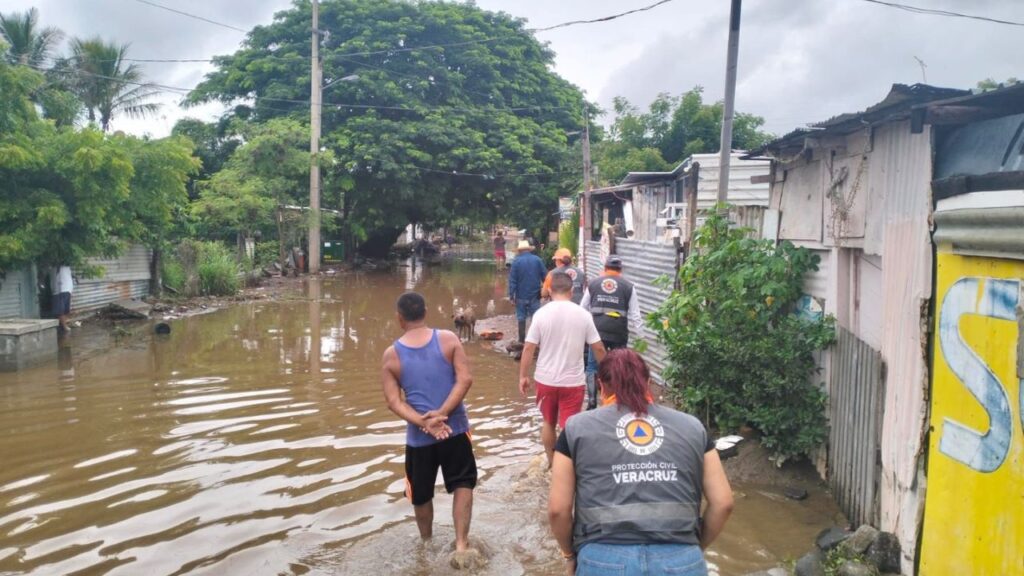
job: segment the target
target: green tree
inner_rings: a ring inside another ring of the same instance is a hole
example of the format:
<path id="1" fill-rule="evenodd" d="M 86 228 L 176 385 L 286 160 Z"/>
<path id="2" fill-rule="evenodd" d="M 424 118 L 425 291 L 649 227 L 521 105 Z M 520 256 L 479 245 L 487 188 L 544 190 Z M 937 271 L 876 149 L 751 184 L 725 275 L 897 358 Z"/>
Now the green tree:
<path id="1" fill-rule="evenodd" d="M 0 36 L 8 45 L 5 54 L 5 59 L 8 63 L 38 68 L 46 66 L 48 58 L 63 36 L 62 32 L 54 27 L 40 27 L 38 20 L 38 12 L 36 8 L 32 8 L 25 12 L 17 12 L 4 14 L 0 13 Z"/>
<path id="2" fill-rule="evenodd" d="M 1019 82 L 1018 78 L 1012 77 L 1008 78 L 1006 81 L 1001 83 L 990 77 L 977 82 L 976 88 L 983 92 L 993 90 L 1001 87 L 1005 85 L 1012 85 Z"/>
<path id="3" fill-rule="evenodd" d="M 201 162 L 201 167 L 191 180 L 188 187 L 190 197 L 195 200 L 198 196 L 198 186 L 200 182 L 206 182 L 216 173 L 223 169 L 231 155 L 242 143 L 233 122 L 230 118 L 226 117 L 216 122 L 206 122 L 193 118 L 185 118 L 178 120 L 172 130 L 172 135 L 186 137 L 193 145 L 193 151 Z"/>
<path id="4" fill-rule="evenodd" d="M 826 436 L 825 394 L 812 380 L 817 372 L 813 353 L 830 344 L 834 338 L 833 318 L 807 319 L 794 314 L 806 273 L 817 269 L 818 257 L 810 251 L 785 242 L 776 243 L 750 237 L 749 230 L 732 228 L 727 219 L 714 210 L 695 236 L 696 250 L 686 261 L 679 272 L 680 285 L 648 319 L 649 326 L 657 332 L 669 351 L 669 365 L 663 374 L 676 400 L 686 409 L 705 418 L 708 424 L 730 431 L 749 423 L 762 433 L 762 443 L 774 453 L 777 462 L 808 452 L 821 443 Z"/>
<path id="5" fill-rule="evenodd" d="M 630 171 L 647 171 L 666 170 L 693 154 L 716 152 L 719 148 L 723 107 L 722 103 L 706 104 L 703 100 L 703 88 L 698 86 L 678 97 L 660 93 L 650 105 L 647 112 L 642 112 L 624 98 L 618 97 L 613 100 L 614 119 L 609 132 L 609 139 L 598 144 L 595 158 L 601 174 L 607 183 L 616 183 Z M 748 150 L 757 148 L 769 141 L 773 136 L 762 131 L 764 119 L 758 116 L 738 112 L 734 118 L 732 149 Z"/>
<path id="6" fill-rule="evenodd" d="M 160 91 L 145 81 L 139 65 L 126 61 L 129 45 L 104 42 L 99 36 L 89 39 L 74 38 L 71 43 L 71 72 L 75 89 L 84 106 L 89 122 L 98 122 L 103 131 L 107 131 L 115 114 L 123 114 L 131 118 L 139 118 L 154 114 L 160 105 L 151 101 Z"/>
<path id="7" fill-rule="evenodd" d="M 455 218 L 492 222 L 498 215 L 521 226 L 551 225 L 559 194 L 578 189 L 579 178 L 566 133 L 580 129 L 582 96 L 579 90 L 552 72 L 553 53 L 524 29 L 524 22 L 502 13 L 487 12 L 469 4 L 440 2 L 394 2 L 386 0 L 332 0 L 321 4 L 320 28 L 325 31 L 321 46 L 324 70 L 323 144 L 334 152 L 338 164 L 325 166 L 324 206 L 342 210 L 354 237 L 390 236 L 410 222 L 439 227 Z M 273 23 L 253 29 L 238 52 L 215 59 L 217 69 L 189 96 L 192 103 L 216 100 L 237 105 L 231 115 L 257 122 L 281 116 L 308 117 L 310 8 L 308 2 L 296 1 L 291 9 L 278 13 Z M 334 81 L 355 74 L 358 81 Z M 420 50 L 411 47 L 457 45 Z"/>
<path id="8" fill-rule="evenodd" d="M 129 156 L 95 129 L 80 130 L 60 129 L 38 118 L 29 95 L 43 83 L 43 76 L 25 67 L 12 67 L 0 62 L 0 91 L 5 95 L 0 100 L 0 272 L 33 261 L 46 265 L 58 263 L 82 264 L 88 256 L 115 255 L 124 241 L 115 234 L 127 227 L 128 212 L 122 208 L 129 198 L 133 171 Z"/>
<path id="9" fill-rule="evenodd" d="M 308 186 L 309 176 L 308 129 L 297 121 L 289 118 L 275 118 L 264 123 L 248 125 L 242 129 L 243 144 L 234 151 L 222 169 L 200 184 L 199 197 L 192 205 L 192 211 L 199 219 L 201 233 L 208 238 L 225 239 L 251 235 L 258 230 L 264 233 L 279 232 L 274 217 L 276 207 L 286 205 L 309 206 Z M 285 231 L 291 241 L 305 228 L 305 218 L 301 218 Z M 325 154 L 323 160 L 330 164 L 333 155 Z"/>

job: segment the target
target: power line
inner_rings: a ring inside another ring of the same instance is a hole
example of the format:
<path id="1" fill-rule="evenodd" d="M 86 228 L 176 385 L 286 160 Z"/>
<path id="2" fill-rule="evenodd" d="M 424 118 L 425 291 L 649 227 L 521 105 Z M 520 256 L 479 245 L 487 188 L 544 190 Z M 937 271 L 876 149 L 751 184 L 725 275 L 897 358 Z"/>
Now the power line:
<path id="1" fill-rule="evenodd" d="M 951 11 L 937 9 L 925 8 L 881 0 L 861 0 L 870 3 L 906 11 L 911 13 L 970 19 L 993 23 L 1024 27 L 1024 22 L 1005 20 L 984 16 L 968 14 Z"/>
<path id="2" fill-rule="evenodd" d="M 637 13 L 648 11 L 674 0 L 659 0 L 658 2 L 639 8 L 626 11 L 620 13 L 594 19 L 570 21 L 546 27 L 528 29 L 529 31 L 538 32 L 544 32 L 576 25 L 600 23 L 609 21 Z"/>
<path id="3" fill-rule="evenodd" d="M 235 26 L 209 19 L 205 17 L 166 6 L 147 0 L 135 0 L 133 1 L 178 14 L 187 17 L 202 21 L 239 32 L 247 33 L 249 31 Z"/>
<path id="4" fill-rule="evenodd" d="M 535 110 L 547 110 L 574 109 L 574 106 L 527 106 L 511 107 L 489 106 L 467 106 L 463 107 L 449 106 L 421 106 L 415 107 L 334 102 L 322 102 L 321 106 L 329 106 L 337 109 L 346 108 L 358 109 L 400 111 L 417 113 L 421 114 L 432 111 L 461 112 L 491 112 L 496 111 L 519 112 Z M 155 83 L 130 81 L 119 78 L 72 68 L 68 73 L 115 81 L 122 84 L 139 86 L 180 95 L 188 95 L 193 89 L 166 85 Z M 262 96 L 252 96 L 251 100 L 271 102 L 279 102 L 292 104 L 311 105 L 311 99 L 293 99 Z M 38 66 L 26 65 L 38 71 L 45 72 L 45 68 Z"/>
<path id="5" fill-rule="evenodd" d="M 453 176 L 470 177 L 479 177 L 485 179 L 491 179 L 536 176 L 558 176 L 570 174 L 578 174 L 577 170 L 569 171 L 539 172 L 515 173 L 487 173 L 467 172 L 456 170 L 448 170 L 424 167 L 412 164 L 407 165 L 421 171 Z"/>

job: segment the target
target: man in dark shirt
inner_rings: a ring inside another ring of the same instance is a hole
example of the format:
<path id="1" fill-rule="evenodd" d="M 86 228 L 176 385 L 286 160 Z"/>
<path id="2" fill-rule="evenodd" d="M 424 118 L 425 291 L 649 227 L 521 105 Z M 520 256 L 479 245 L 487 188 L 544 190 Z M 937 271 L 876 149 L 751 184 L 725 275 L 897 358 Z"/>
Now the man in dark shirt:
<path id="1" fill-rule="evenodd" d="M 533 247 L 527 240 L 520 240 L 517 246 L 518 254 L 512 263 L 509 274 L 509 298 L 515 305 L 518 324 L 518 343 L 525 343 L 526 331 L 526 323 L 540 307 L 540 300 L 541 290 L 547 271 L 541 259 L 533 253 Z"/>

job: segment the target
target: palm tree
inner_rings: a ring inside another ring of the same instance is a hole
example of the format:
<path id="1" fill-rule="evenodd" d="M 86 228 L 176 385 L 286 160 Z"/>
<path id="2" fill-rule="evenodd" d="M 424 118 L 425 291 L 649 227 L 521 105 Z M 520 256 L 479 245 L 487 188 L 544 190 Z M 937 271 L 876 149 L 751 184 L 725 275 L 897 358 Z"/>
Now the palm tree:
<path id="1" fill-rule="evenodd" d="M 61 39 L 63 35 L 61 31 L 54 27 L 40 28 L 38 22 L 38 12 L 36 8 L 32 8 L 25 12 L 14 12 L 7 14 L 0 14 L 0 36 L 8 45 L 7 51 L 4 57 L 9 63 L 17 65 L 25 65 L 37 68 L 44 66 L 49 55 L 54 47 Z"/>
<path id="2" fill-rule="evenodd" d="M 115 113 L 122 113 L 132 118 L 138 118 L 153 114 L 159 109 L 159 104 L 148 101 L 161 92 L 153 85 L 145 82 L 141 69 L 135 64 L 126 61 L 129 44 L 108 43 L 98 37 L 90 39 L 73 38 L 71 45 L 71 59 L 74 70 L 76 91 L 86 110 L 88 119 L 93 122 L 98 121 L 104 131 L 108 130 Z"/>

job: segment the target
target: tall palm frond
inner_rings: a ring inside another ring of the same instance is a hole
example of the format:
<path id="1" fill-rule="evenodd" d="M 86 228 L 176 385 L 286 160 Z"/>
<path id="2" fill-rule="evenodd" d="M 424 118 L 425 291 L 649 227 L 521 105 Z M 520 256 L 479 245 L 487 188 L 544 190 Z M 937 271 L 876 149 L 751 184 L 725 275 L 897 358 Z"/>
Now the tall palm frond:
<path id="1" fill-rule="evenodd" d="M 116 113 L 122 113 L 131 118 L 139 118 L 153 114 L 158 110 L 159 104 L 149 101 L 160 92 L 155 86 L 145 81 L 142 71 L 136 64 L 126 62 L 129 44 L 108 43 L 97 37 L 90 39 L 73 38 L 71 45 L 72 60 L 77 72 L 76 90 L 85 107 L 89 121 L 98 121 L 104 131 L 108 130 L 111 121 Z"/>
<path id="2" fill-rule="evenodd" d="M 0 14 L 0 36 L 8 45 L 7 51 L 4 56 L 9 63 L 16 65 L 25 65 L 37 68 L 44 66 L 51 52 L 63 36 L 62 32 L 54 27 L 39 28 L 37 8 L 32 8 L 25 12 L 14 12 L 6 14 Z"/>

